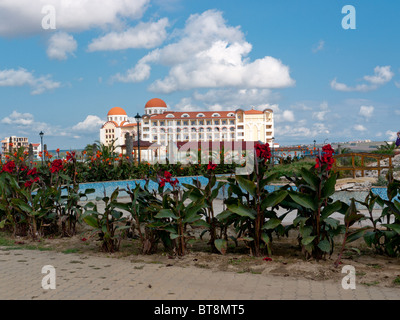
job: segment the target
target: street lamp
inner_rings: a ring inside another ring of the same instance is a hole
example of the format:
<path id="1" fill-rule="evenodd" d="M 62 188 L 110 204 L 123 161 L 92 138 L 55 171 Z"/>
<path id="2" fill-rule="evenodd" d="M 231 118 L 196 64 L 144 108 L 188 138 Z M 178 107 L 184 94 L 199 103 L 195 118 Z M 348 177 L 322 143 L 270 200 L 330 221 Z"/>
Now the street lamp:
<path id="1" fill-rule="evenodd" d="M 275 163 L 274 156 L 274 142 L 275 138 L 273 136 L 272 139 L 272 165 L 274 168 L 274 161 Z"/>
<path id="2" fill-rule="evenodd" d="M 39 133 L 41 140 L 41 148 L 42 158 L 41 156 L 42 166 L 43 164 L 44 160 L 43 156 L 44 158 L 43 147 L 44 149 L 43 144 L 43 139 L 44 133 L 42 131 Z"/>
<path id="3" fill-rule="evenodd" d="M 140 122 L 142 117 L 141 117 L 138 112 L 137 115 L 135 117 L 136 123 L 137 121 L 138 143 L 138 164 L 140 165 L 141 160 L 140 157 Z"/>

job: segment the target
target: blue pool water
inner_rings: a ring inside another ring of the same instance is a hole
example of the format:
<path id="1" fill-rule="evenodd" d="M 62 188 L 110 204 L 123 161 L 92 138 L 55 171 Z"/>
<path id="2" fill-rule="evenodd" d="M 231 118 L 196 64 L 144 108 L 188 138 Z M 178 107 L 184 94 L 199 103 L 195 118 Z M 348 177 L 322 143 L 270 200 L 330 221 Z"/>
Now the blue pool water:
<path id="1" fill-rule="evenodd" d="M 88 200 L 94 200 L 98 197 L 102 197 L 105 195 L 110 196 L 115 189 L 119 188 L 120 190 L 127 189 L 127 185 L 132 189 L 134 189 L 137 183 L 144 187 L 146 180 L 130 180 L 128 181 L 114 181 L 106 182 L 86 183 L 80 184 L 80 191 L 83 192 L 87 189 L 94 189 L 95 193 L 88 195 Z M 360 201 L 364 201 L 369 192 L 367 191 L 337 191 L 332 197 L 334 201 L 339 200 L 350 204 L 350 199 L 353 198 Z M 201 183 L 202 187 L 208 183 L 208 179 L 202 176 L 194 176 L 192 177 L 178 177 L 179 184 L 192 184 L 193 179 L 197 180 Z M 371 188 L 372 192 L 378 195 L 384 200 L 388 200 L 386 188 Z M 158 190 L 158 183 L 149 180 L 149 190 Z M 227 197 L 227 192 L 226 188 L 222 188 L 218 196 L 219 199 L 223 199 Z M 279 185 L 269 185 L 265 188 L 270 192 L 274 191 L 282 187 Z M 128 195 L 125 191 L 120 191 L 119 197 L 127 197 Z M 357 204 L 358 209 L 364 209 L 361 205 Z M 168 183 L 165 187 L 169 187 Z M 377 205 L 376 209 L 380 209 Z M 223 174 L 218 176 L 224 176 Z"/>

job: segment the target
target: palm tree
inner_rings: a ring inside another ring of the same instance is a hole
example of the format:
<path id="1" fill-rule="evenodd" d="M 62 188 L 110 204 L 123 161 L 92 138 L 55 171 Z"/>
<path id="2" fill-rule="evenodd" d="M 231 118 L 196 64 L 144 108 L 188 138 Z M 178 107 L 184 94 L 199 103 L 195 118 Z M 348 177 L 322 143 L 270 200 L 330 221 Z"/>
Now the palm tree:
<path id="1" fill-rule="evenodd" d="M 375 147 L 378 149 L 373 152 L 373 153 L 384 154 L 390 155 L 394 155 L 394 151 L 396 147 L 396 144 L 393 142 L 389 143 L 386 141 L 385 140 L 385 144 L 383 144 L 378 147 Z"/>

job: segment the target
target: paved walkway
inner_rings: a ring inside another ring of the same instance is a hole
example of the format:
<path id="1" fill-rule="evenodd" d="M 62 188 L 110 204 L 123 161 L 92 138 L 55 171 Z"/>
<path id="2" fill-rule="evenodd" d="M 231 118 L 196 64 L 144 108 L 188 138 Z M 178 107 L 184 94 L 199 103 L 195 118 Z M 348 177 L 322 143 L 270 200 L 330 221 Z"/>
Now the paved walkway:
<path id="1" fill-rule="evenodd" d="M 298 280 L 275 276 L 269 276 L 246 273 L 240 274 L 229 272 L 217 272 L 205 269 L 188 267 L 184 268 L 157 264 L 133 263 L 128 260 L 110 258 L 88 257 L 83 255 L 58 253 L 53 251 L 19 250 L 5 250 L 0 247 L 0 300 L 29 300 L 33 299 L 48 300 L 91 300 L 108 299 L 117 300 L 121 299 L 130 300 L 264 300 L 272 299 L 277 300 L 328 300 L 332 299 L 347 300 L 359 299 L 364 300 L 400 300 L 400 289 L 362 286 L 357 286 L 355 290 L 344 290 L 340 282 L 304 280 Z M 55 268 L 56 289 L 42 289 L 42 279 L 48 275 L 42 273 L 42 268 L 48 264 Z"/>

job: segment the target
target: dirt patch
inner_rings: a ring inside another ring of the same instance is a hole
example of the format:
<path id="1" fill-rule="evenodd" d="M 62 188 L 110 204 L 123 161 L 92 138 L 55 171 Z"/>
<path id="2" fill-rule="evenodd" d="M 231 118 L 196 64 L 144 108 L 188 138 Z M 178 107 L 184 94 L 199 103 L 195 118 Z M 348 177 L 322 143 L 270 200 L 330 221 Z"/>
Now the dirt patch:
<path id="1" fill-rule="evenodd" d="M 395 287 L 400 289 L 400 258 L 392 258 L 375 254 L 362 240 L 352 244 L 352 248 L 357 248 L 357 250 L 347 250 L 344 254 L 339 267 L 333 266 L 339 252 L 335 251 L 332 256 L 320 261 L 310 260 L 305 260 L 297 243 L 295 233 L 287 238 L 274 239 L 273 246 L 273 254 L 270 261 L 264 260 L 265 257 L 254 257 L 250 255 L 248 250 L 243 244 L 235 245 L 233 241 L 229 243 L 228 252 L 224 255 L 211 253 L 206 239 L 198 240 L 188 249 L 188 253 L 182 257 L 178 257 L 169 252 L 164 251 L 161 244 L 156 254 L 144 255 L 140 253 L 140 241 L 136 239 L 122 239 L 120 247 L 120 251 L 112 254 L 100 252 L 100 242 L 93 238 L 89 238 L 85 229 L 80 229 L 79 234 L 70 238 L 44 238 L 39 242 L 21 238 L 15 239 L 8 238 L 8 243 L 15 243 L 9 247 L 5 246 L 2 250 L 10 250 L 29 247 L 31 249 L 52 250 L 66 254 L 81 254 L 83 259 L 92 256 L 125 259 L 133 263 L 133 268 L 142 268 L 146 264 L 158 264 L 164 267 L 176 266 L 184 268 L 191 267 L 227 272 L 260 274 L 261 275 L 274 275 L 299 279 L 308 279 L 318 281 L 341 281 L 345 275 L 341 270 L 344 265 L 354 266 L 356 271 L 356 281 L 358 285 L 372 286 Z M 7 237 L 4 233 L 1 237 Z M 336 249 L 340 247 L 338 242 Z M 71 263 L 76 262 L 71 259 Z"/>

